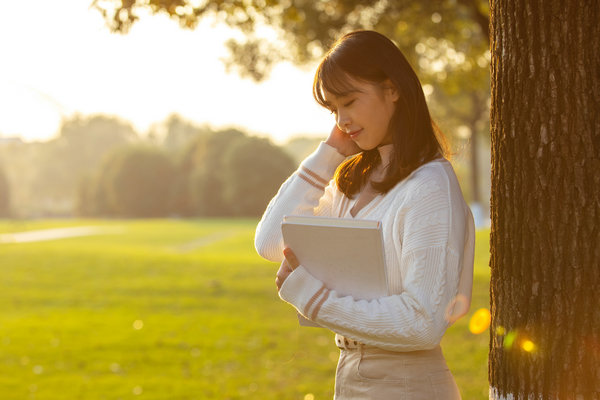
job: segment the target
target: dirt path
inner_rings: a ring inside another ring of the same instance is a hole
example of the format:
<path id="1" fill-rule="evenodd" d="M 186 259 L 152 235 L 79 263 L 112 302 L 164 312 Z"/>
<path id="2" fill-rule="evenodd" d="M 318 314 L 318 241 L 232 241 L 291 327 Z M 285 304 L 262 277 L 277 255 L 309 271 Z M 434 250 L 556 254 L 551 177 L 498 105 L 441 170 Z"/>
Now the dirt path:
<path id="1" fill-rule="evenodd" d="M 177 251 L 184 253 L 190 252 L 199 248 L 221 241 L 237 235 L 240 231 L 232 230 L 228 230 L 224 231 L 221 231 L 205 236 L 199 238 L 179 245 L 173 248 Z"/>
<path id="2" fill-rule="evenodd" d="M 23 243 L 43 241 L 63 239 L 67 238 L 105 234 L 111 234 L 122 233 L 123 229 L 119 227 L 85 226 L 75 227 L 57 228 L 11 233 L 0 234 L 0 244 L 5 243 Z"/>

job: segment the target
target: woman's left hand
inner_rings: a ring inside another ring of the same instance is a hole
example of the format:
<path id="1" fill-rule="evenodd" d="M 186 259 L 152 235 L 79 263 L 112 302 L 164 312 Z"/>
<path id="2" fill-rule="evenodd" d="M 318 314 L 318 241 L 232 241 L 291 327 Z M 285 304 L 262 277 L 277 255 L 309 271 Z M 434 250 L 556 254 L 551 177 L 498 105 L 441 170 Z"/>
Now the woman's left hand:
<path id="1" fill-rule="evenodd" d="M 283 253 L 285 258 L 282 263 L 277 273 L 276 280 L 276 284 L 279 292 L 284 282 L 294 269 L 295 269 L 300 265 L 296 256 L 290 248 L 284 248 Z"/>

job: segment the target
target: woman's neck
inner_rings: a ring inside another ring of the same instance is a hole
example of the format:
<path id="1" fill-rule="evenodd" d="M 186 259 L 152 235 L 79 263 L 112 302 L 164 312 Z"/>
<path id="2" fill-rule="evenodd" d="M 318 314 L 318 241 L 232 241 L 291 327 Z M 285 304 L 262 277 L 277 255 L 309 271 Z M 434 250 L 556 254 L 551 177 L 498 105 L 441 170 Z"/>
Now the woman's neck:
<path id="1" fill-rule="evenodd" d="M 391 160 L 394 149 L 393 144 L 384 144 L 386 145 L 381 145 L 377 147 L 381 160 L 381 166 L 384 168 L 388 166 Z"/>

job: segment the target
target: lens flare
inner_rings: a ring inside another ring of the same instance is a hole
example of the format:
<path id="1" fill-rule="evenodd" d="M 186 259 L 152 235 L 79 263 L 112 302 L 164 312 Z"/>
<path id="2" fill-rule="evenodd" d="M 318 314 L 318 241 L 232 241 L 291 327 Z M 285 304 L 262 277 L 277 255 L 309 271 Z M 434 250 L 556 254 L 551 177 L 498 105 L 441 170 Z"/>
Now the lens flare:
<path id="1" fill-rule="evenodd" d="M 482 333 L 487 330 L 490 324 L 491 320 L 491 315 L 488 309 L 484 308 L 481 308 L 474 313 L 470 320 L 469 325 L 469 330 L 474 334 L 478 334 Z"/>
<path id="2" fill-rule="evenodd" d="M 535 351 L 537 347 L 531 340 L 527 339 L 526 339 L 521 342 L 521 348 L 527 352 L 531 353 Z"/>

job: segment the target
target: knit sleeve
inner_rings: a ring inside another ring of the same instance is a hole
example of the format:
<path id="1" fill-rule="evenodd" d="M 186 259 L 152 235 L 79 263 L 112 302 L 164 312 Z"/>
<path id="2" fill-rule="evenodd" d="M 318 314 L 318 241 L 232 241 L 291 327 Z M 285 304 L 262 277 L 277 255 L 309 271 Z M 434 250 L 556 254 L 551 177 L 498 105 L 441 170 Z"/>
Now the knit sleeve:
<path id="1" fill-rule="evenodd" d="M 268 205 L 257 227 L 255 235 L 255 248 L 261 257 L 276 262 L 281 262 L 283 258 L 283 241 L 281 231 L 281 223 L 285 215 L 330 215 L 333 195 L 336 186 L 332 180 L 338 165 L 346 158 L 333 147 L 321 142 L 317 149 L 303 161 L 297 170 L 283 183 L 278 192 Z"/>
<path id="2" fill-rule="evenodd" d="M 350 296 L 343 296 L 325 287 L 302 266 L 298 267 L 285 281 L 280 291 L 280 297 L 293 305 L 306 317 L 335 332 L 363 343 L 394 351 L 409 351 L 429 349 L 438 345 L 449 324 L 445 317 L 446 308 L 457 294 L 459 280 L 461 255 L 458 250 L 461 241 L 451 241 L 450 234 L 464 235 L 465 210 L 461 204 L 453 204 L 446 181 L 432 180 L 413 190 L 408 206 L 398 211 L 396 230 L 401 243 L 394 243 L 401 251 L 400 263 L 403 285 L 400 293 L 368 301 L 355 299 Z"/>

